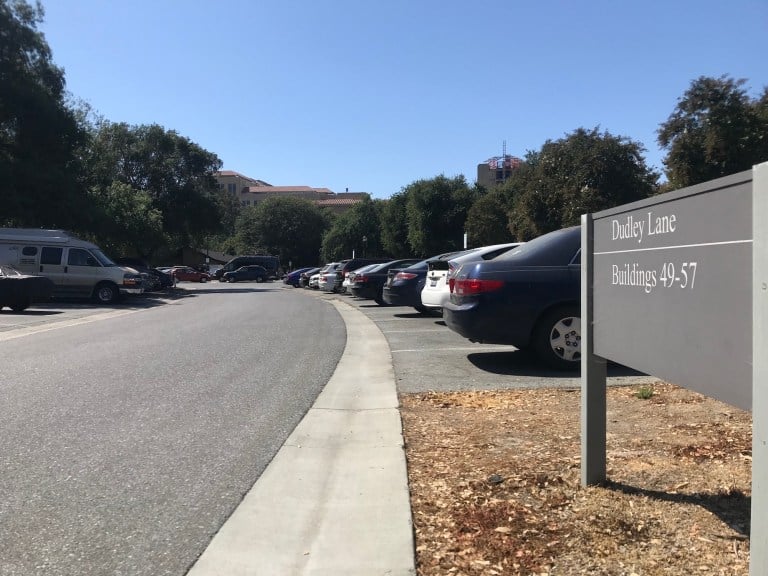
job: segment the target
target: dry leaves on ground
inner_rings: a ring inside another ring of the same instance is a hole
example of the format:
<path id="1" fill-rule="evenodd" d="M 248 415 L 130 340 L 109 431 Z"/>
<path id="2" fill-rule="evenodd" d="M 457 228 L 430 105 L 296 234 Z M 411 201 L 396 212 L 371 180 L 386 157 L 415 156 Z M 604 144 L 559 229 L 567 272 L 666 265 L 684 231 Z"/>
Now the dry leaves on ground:
<path id="1" fill-rule="evenodd" d="M 638 387 L 611 387 L 607 399 L 607 485 L 600 487 L 580 487 L 580 391 L 551 389 L 409 394 L 400 396 L 417 552 L 417 575 L 575 575 L 638 576 L 706 574 L 735 576 L 748 574 L 751 470 L 751 414 L 696 393 L 658 381 L 650 398 L 643 399 Z"/>

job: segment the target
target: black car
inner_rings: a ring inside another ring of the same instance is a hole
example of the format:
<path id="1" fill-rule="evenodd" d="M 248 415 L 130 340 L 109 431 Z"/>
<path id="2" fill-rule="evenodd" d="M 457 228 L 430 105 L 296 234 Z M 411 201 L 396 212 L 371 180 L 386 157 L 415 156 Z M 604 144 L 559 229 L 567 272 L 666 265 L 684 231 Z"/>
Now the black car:
<path id="1" fill-rule="evenodd" d="M 384 305 L 382 293 L 390 269 L 407 267 L 420 262 L 416 259 L 401 259 L 379 264 L 361 273 L 355 274 L 349 288 L 350 292 L 356 297 L 373 300 L 380 305 Z"/>
<path id="2" fill-rule="evenodd" d="M 309 288 L 309 280 L 312 275 L 319 273 L 322 268 L 315 267 L 301 273 L 299 277 L 299 287 L 305 288 Z"/>
<path id="3" fill-rule="evenodd" d="M 220 279 L 221 282 L 234 282 L 252 280 L 260 283 L 266 281 L 269 277 L 269 272 L 263 266 L 257 265 L 246 265 L 248 266 L 243 266 L 233 271 L 225 272 Z"/>
<path id="4" fill-rule="evenodd" d="M 492 260 L 467 263 L 458 269 L 453 280 L 450 300 L 443 309 L 443 318 L 449 328 L 474 342 L 512 345 L 519 349 L 531 348 L 549 367 L 560 369 L 579 369 L 581 356 L 580 306 L 580 275 L 581 229 L 577 226 L 545 234 Z"/>
<path id="5" fill-rule="evenodd" d="M 46 277 L 24 274 L 12 266 L 8 265 L 0 265 L 0 310 L 6 306 L 17 312 L 21 312 L 34 303 L 45 302 L 51 299 L 54 286 L 53 281 Z"/>
<path id="6" fill-rule="evenodd" d="M 392 261 L 392 259 L 384 257 L 385 258 L 378 257 L 380 258 L 356 258 L 341 260 L 339 265 L 336 269 L 336 280 L 333 287 L 333 292 L 341 292 L 343 289 L 343 283 L 349 273 L 370 264 L 382 263 Z"/>
<path id="7" fill-rule="evenodd" d="M 382 292 L 382 299 L 384 304 L 394 306 L 409 306 L 414 308 L 422 314 L 429 314 L 431 310 L 422 304 L 421 297 L 421 292 L 425 284 L 429 261 L 439 259 L 446 259 L 462 253 L 463 251 L 445 253 L 431 257 L 404 268 L 390 268 Z"/>

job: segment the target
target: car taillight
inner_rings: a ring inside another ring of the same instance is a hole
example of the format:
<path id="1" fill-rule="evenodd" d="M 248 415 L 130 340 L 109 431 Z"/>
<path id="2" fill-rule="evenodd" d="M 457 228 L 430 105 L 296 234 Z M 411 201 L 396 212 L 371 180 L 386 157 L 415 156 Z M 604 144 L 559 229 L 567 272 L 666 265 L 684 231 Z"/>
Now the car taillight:
<path id="1" fill-rule="evenodd" d="M 363 275 L 356 275 L 354 278 L 355 283 L 364 283 L 369 281 L 368 277 Z"/>
<path id="2" fill-rule="evenodd" d="M 413 273 L 402 272 L 398 272 L 394 277 L 394 280 L 409 280 L 415 278 L 417 275 Z"/>
<path id="3" fill-rule="evenodd" d="M 465 279 L 452 279 L 453 288 L 454 294 L 461 296 L 482 294 L 499 290 L 503 287 L 504 283 L 500 280 Z"/>
<path id="4" fill-rule="evenodd" d="M 451 277 L 450 279 L 449 277 L 449 290 L 452 294 L 454 292 L 455 278 Z"/>

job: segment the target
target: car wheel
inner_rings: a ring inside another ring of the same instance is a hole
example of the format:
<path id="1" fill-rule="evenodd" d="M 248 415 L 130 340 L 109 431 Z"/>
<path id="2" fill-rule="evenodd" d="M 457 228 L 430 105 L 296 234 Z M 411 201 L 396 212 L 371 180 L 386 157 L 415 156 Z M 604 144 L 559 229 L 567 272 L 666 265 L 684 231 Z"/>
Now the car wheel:
<path id="1" fill-rule="evenodd" d="M 200 283 L 205 283 L 207 282 L 207 278 L 205 277 L 201 277 L 200 279 Z"/>
<path id="2" fill-rule="evenodd" d="M 416 310 L 421 314 L 425 315 L 429 315 L 430 313 L 430 309 L 422 305 L 417 305 L 419 306 L 414 306 L 415 310 Z"/>
<path id="3" fill-rule="evenodd" d="M 559 370 L 580 370 L 581 356 L 581 330 L 580 309 L 575 306 L 562 306 L 549 311 L 540 319 L 535 329 L 533 345 L 537 355 L 547 366 Z"/>
<path id="4" fill-rule="evenodd" d="M 259 283 L 261 283 L 265 280 L 260 276 L 256 278 L 256 282 Z"/>
<path id="5" fill-rule="evenodd" d="M 10 308 L 15 312 L 21 312 L 25 310 L 30 306 L 31 302 L 27 299 L 25 300 L 21 300 L 11 303 Z"/>
<path id="6" fill-rule="evenodd" d="M 97 285 L 94 290 L 93 297 L 95 301 L 101 304 L 111 304 L 117 301 L 119 295 L 119 291 L 116 285 L 110 282 L 102 282 Z"/>

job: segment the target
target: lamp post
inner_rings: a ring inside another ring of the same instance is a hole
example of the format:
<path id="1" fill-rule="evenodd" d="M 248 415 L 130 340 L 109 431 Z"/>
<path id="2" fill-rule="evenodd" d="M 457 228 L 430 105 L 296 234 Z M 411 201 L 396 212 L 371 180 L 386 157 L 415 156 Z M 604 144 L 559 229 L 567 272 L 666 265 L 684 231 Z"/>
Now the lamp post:
<path id="1" fill-rule="evenodd" d="M 366 256 L 367 246 L 367 236 L 364 235 L 362 238 L 363 244 L 363 252 L 362 256 L 364 257 Z"/>

